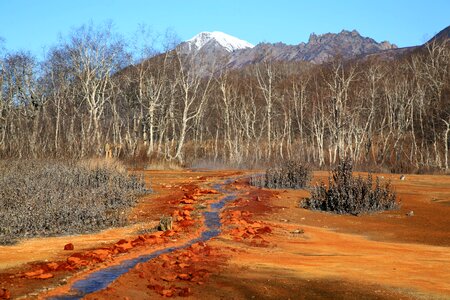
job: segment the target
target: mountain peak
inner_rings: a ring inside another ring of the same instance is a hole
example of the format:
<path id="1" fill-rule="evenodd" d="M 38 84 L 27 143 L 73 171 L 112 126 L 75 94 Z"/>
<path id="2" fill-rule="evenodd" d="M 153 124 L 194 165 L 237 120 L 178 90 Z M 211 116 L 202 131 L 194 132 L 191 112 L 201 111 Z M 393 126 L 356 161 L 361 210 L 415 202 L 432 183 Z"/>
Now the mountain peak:
<path id="1" fill-rule="evenodd" d="M 200 50 L 204 46 L 209 43 L 213 41 L 217 43 L 223 47 L 228 52 L 232 52 L 239 49 L 253 48 L 255 46 L 248 42 L 237 38 L 219 31 L 214 31 L 212 32 L 202 32 L 196 35 L 192 38 L 186 41 L 189 45 L 191 49 L 194 48 L 193 50 Z"/>
<path id="2" fill-rule="evenodd" d="M 309 38 L 309 42 L 315 43 L 316 42 L 321 42 L 325 41 L 326 42 L 330 40 L 331 39 L 335 39 L 356 38 L 363 38 L 357 30 L 348 31 L 348 30 L 343 29 L 341 32 L 337 33 L 329 33 L 319 34 L 311 33 Z"/>

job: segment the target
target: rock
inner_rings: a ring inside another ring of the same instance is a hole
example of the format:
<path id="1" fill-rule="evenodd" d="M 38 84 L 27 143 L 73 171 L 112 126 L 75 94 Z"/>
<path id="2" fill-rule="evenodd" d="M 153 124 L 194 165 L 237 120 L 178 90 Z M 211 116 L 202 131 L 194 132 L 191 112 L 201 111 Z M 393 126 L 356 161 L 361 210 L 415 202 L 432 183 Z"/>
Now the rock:
<path id="1" fill-rule="evenodd" d="M 157 232 L 155 232 L 151 234 L 149 238 L 157 238 L 161 237 L 164 233 L 165 232 L 159 231 Z"/>
<path id="2" fill-rule="evenodd" d="M 140 240 L 142 239 L 136 238 L 135 240 L 131 241 L 131 245 L 134 247 L 138 246 L 139 245 L 143 245 L 145 241 Z"/>
<path id="3" fill-rule="evenodd" d="M 166 230 L 162 236 L 169 237 L 173 236 L 175 233 L 173 230 L 167 230 L 167 232 Z"/>
<path id="4" fill-rule="evenodd" d="M 124 239 L 120 239 L 115 245 L 114 249 L 116 250 L 115 252 L 123 253 L 128 251 L 129 249 L 133 248 L 132 242 Z"/>
<path id="5" fill-rule="evenodd" d="M 184 268 L 189 267 L 189 265 L 184 263 L 180 263 L 178 264 L 180 268 Z"/>
<path id="6" fill-rule="evenodd" d="M 401 175 L 400 178 L 400 180 L 405 180 L 406 178 L 406 176 L 405 175 Z"/>
<path id="7" fill-rule="evenodd" d="M 99 249 L 91 252 L 91 256 L 98 260 L 102 261 L 102 262 L 108 259 L 111 255 L 111 253 L 107 250 L 103 249 Z"/>
<path id="8" fill-rule="evenodd" d="M 168 240 L 166 236 L 164 235 L 161 236 L 156 238 L 154 238 L 152 243 L 159 244 L 163 244 L 168 242 Z"/>
<path id="9" fill-rule="evenodd" d="M 184 199 L 180 201 L 180 203 L 185 204 L 194 204 L 194 200 L 190 199 Z"/>
<path id="10" fill-rule="evenodd" d="M 191 245 L 191 249 L 194 250 L 200 250 L 202 248 L 206 247 L 206 244 L 203 242 L 197 242 L 199 243 L 195 243 Z"/>
<path id="11" fill-rule="evenodd" d="M 243 226 L 246 227 L 250 225 L 246 220 L 242 219 L 238 222 Z"/>
<path id="12" fill-rule="evenodd" d="M 58 269 L 59 265 L 59 264 L 55 262 L 50 262 L 52 263 L 49 263 L 46 265 L 48 269 L 49 269 L 53 271 L 57 269 Z"/>
<path id="13" fill-rule="evenodd" d="M 293 234 L 303 234 L 304 232 L 304 230 L 302 229 L 297 229 L 291 232 Z"/>
<path id="14" fill-rule="evenodd" d="M 254 228 L 261 228 L 262 226 L 260 222 L 253 222 L 255 223 L 251 224 L 251 227 Z"/>
<path id="15" fill-rule="evenodd" d="M 182 273 L 184 274 L 178 274 L 177 277 L 178 279 L 185 280 L 189 280 L 191 278 L 189 274 Z"/>
<path id="16" fill-rule="evenodd" d="M 189 194 L 185 193 L 183 199 L 185 199 L 196 200 L 194 196 L 191 194 Z"/>
<path id="17" fill-rule="evenodd" d="M 64 246 L 64 250 L 68 250 L 69 251 L 74 250 L 74 245 L 71 243 L 69 243 Z"/>
<path id="18" fill-rule="evenodd" d="M 67 258 L 67 263 L 72 266 L 76 266 L 80 265 L 82 260 L 78 257 L 70 256 L 71 257 Z"/>
<path id="19" fill-rule="evenodd" d="M 46 273 L 42 274 L 38 276 L 34 277 L 37 279 L 41 279 L 45 280 L 46 279 L 53 278 L 54 276 L 53 274 L 49 273 Z"/>
<path id="20" fill-rule="evenodd" d="M 174 294 L 173 290 L 169 289 L 164 289 L 163 291 L 162 289 L 161 295 L 165 297 L 172 297 Z"/>
<path id="21" fill-rule="evenodd" d="M 191 226 L 195 224 L 195 221 L 191 220 L 183 220 L 179 223 L 181 227 L 187 227 Z"/>
<path id="22" fill-rule="evenodd" d="M 190 205 L 185 205 L 183 208 L 183 210 L 188 211 L 193 211 L 194 210 L 194 206 Z"/>
<path id="23" fill-rule="evenodd" d="M 251 235 L 254 235 L 256 233 L 254 229 L 252 227 L 248 227 L 247 229 L 246 227 L 246 232 Z"/>
<path id="24" fill-rule="evenodd" d="M 160 276 L 160 279 L 167 282 L 172 282 L 176 280 L 177 278 L 177 276 L 175 275 L 166 275 L 164 276 Z"/>
<path id="25" fill-rule="evenodd" d="M 163 261 L 170 261 L 170 259 L 168 255 L 164 254 L 160 255 L 159 258 Z"/>
<path id="26" fill-rule="evenodd" d="M 153 245 L 158 244 L 163 242 L 162 238 L 154 237 L 149 238 L 146 242 L 147 243 L 150 245 Z"/>
<path id="27" fill-rule="evenodd" d="M 412 211 L 410 211 L 406 214 L 409 218 L 410 217 L 414 216 L 414 211 L 410 210 Z"/>
<path id="28" fill-rule="evenodd" d="M 35 271 L 32 271 L 24 273 L 24 276 L 30 278 L 32 278 L 40 275 L 46 272 L 42 269 L 39 269 Z"/>
<path id="29" fill-rule="evenodd" d="M 236 236 L 237 235 L 241 235 L 242 233 L 238 228 L 234 228 L 230 231 L 230 235 Z"/>
<path id="30" fill-rule="evenodd" d="M 263 227 L 258 229 L 255 231 L 259 234 L 268 233 L 272 233 L 272 229 L 270 227 L 266 226 Z"/>
<path id="31" fill-rule="evenodd" d="M 242 235 L 242 238 L 246 239 L 250 237 L 250 235 L 246 232 L 245 231 Z"/>
<path id="32" fill-rule="evenodd" d="M 241 215 L 241 211 L 235 210 L 237 211 L 231 211 L 230 214 L 232 218 L 239 218 Z"/>
<path id="33" fill-rule="evenodd" d="M 0 288 L 0 299 L 10 299 L 11 297 L 10 291 L 6 289 L 2 288 L 1 290 Z"/>
<path id="34" fill-rule="evenodd" d="M 128 241 L 129 242 L 118 244 L 116 244 L 115 247 L 119 252 L 124 253 L 122 252 L 127 252 L 128 250 L 133 248 L 132 243 Z"/>

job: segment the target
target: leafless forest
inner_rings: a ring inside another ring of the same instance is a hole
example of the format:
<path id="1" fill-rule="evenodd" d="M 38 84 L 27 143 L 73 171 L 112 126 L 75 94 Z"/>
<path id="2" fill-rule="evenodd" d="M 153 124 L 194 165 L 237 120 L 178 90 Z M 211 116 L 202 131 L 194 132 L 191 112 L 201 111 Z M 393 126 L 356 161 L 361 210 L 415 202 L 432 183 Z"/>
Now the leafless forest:
<path id="1" fill-rule="evenodd" d="M 74 31 L 49 50 L 42 62 L 25 52 L 3 54 L 0 60 L 0 158 L 79 158 L 105 155 L 105 151 L 111 151 L 113 156 L 128 159 L 173 161 L 188 165 L 206 161 L 236 165 L 255 166 L 280 159 L 297 159 L 319 167 L 334 165 L 341 157 L 350 157 L 359 166 L 396 172 L 449 171 L 450 117 L 450 43 L 432 43 L 421 49 L 397 59 L 386 59 L 379 55 L 346 62 L 337 57 L 327 64 L 317 65 L 306 63 L 263 63 L 238 70 L 214 70 L 208 75 L 196 71 L 189 58 L 178 54 L 176 50 L 161 53 L 149 59 L 144 54 L 140 59 L 133 56 L 125 42 L 107 28 L 86 26 Z"/>

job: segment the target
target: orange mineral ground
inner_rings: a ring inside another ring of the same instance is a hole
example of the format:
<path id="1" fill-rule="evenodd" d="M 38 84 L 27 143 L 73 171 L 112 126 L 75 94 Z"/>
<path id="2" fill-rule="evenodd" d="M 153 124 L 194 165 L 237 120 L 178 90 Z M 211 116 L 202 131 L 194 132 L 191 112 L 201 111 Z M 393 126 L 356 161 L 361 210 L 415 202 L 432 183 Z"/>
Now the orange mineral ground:
<path id="1" fill-rule="evenodd" d="M 400 180 L 399 175 L 380 174 L 385 180 L 390 179 L 402 204 L 398 210 L 360 216 L 340 215 L 311 211 L 298 207 L 299 199 L 309 196 L 307 190 L 268 190 L 249 186 L 247 176 L 252 172 L 231 170 L 201 171 L 180 170 L 176 171 L 132 171 L 144 174 L 148 184 L 156 193 L 141 198 L 138 205 L 130 213 L 131 226 L 106 230 L 95 234 L 33 239 L 23 241 L 16 245 L 0 247 L 0 299 L 41 299 L 69 294 L 72 284 L 105 268 L 142 255 L 180 245 L 199 236 L 205 229 L 203 212 L 209 210 L 209 205 L 232 193 L 236 198 L 226 203 L 220 212 L 221 230 L 219 235 L 204 242 L 196 242 L 189 246 L 138 264 L 102 290 L 83 295 L 85 299 L 155 299 L 183 297 L 189 299 L 433 299 L 450 299 L 450 176 L 406 175 L 405 180 Z M 165 232 L 147 230 L 156 226 L 162 215 L 171 215 L 175 221 L 173 229 Z M 313 181 L 326 180 L 328 172 L 315 172 Z M 214 185 L 230 178 L 230 183 L 217 190 Z"/>

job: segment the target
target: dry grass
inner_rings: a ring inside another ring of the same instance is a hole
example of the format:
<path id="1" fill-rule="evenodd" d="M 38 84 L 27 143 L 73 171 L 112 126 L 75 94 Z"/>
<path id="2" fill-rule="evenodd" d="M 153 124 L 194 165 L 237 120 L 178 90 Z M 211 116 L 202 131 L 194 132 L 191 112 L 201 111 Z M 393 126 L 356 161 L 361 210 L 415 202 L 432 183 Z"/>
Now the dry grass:
<path id="1" fill-rule="evenodd" d="M 146 164 L 144 168 L 146 170 L 182 170 L 183 168 L 179 163 L 172 161 L 153 161 L 151 162 Z"/>
<path id="2" fill-rule="evenodd" d="M 127 171 L 125 166 L 124 166 L 122 162 L 114 158 L 90 158 L 88 159 L 84 159 L 77 162 L 77 165 L 84 167 L 90 170 L 100 169 L 104 169 L 122 174 L 126 174 Z"/>

